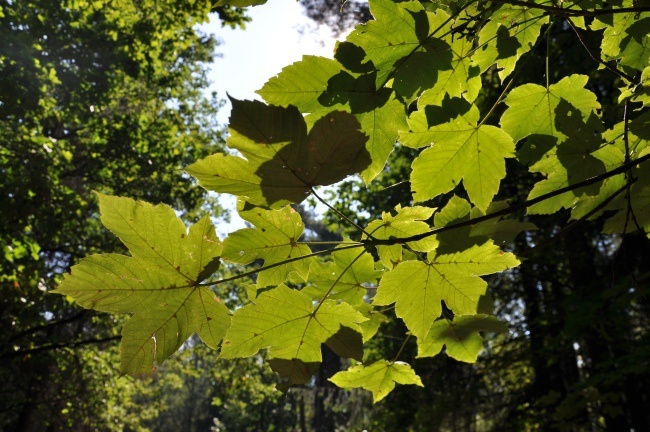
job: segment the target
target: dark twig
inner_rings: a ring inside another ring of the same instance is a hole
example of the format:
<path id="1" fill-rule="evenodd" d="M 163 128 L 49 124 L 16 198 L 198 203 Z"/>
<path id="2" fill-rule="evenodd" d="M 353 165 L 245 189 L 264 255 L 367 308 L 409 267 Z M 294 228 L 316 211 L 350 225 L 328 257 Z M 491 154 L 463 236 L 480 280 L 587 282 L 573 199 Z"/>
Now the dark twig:
<path id="1" fill-rule="evenodd" d="M 122 336 L 113 336 L 111 337 L 96 339 L 90 339 L 86 340 L 55 344 L 49 344 L 33 348 L 22 350 L 8 352 L 0 356 L 0 359 L 8 359 L 36 353 L 44 351 L 55 350 L 61 348 L 70 348 L 79 346 L 109 342 L 119 339 Z"/>
<path id="2" fill-rule="evenodd" d="M 385 245 L 402 244 L 408 242 L 417 241 L 439 233 L 477 224 L 481 222 L 489 220 L 514 213 L 518 210 L 532 206 L 538 203 L 562 194 L 568 192 L 597 183 L 618 174 L 624 173 L 632 167 L 645 162 L 650 159 L 650 153 L 640 158 L 629 162 L 615 169 L 554 191 L 498 211 L 473 219 L 457 223 L 434 229 L 426 233 L 411 236 L 404 238 L 393 238 L 386 240 L 361 240 L 366 245 Z"/>
<path id="3" fill-rule="evenodd" d="M 626 80 L 631 83 L 634 83 L 634 78 L 612 66 L 609 63 L 605 62 L 594 54 L 587 45 L 586 42 L 578 30 L 573 23 L 570 18 L 566 17 L 566 21 L 575 33 L 578 39 L 589 55 L 593 60 L 601 64 L 606 68 L 620 77 Z"/>
<path id="4" fill-rule="evenodd" d="M 599 16 L 623 13 L 640 13 L 650 11 L 650 7 L 645 6 L 607 9 L 596 9 L 586 10 L 570 9 L 554 6 L 543 5 L 527 1 L 515 0 L 492 0 L 492 3 L 499 4 L 505 4 L 543 10 L 555 14 L 567 17 L 568 16 L 583 17 L 588 16 L 592 17 Z"/>
<path id="5" fill-rule="evenodd" d="M 312 186 L 311 192 L 316 199 L 326 206 L 336 214 L 343 219 L 353 226 L 369 238 L 373 238 L 371 234 L 369 234 L 361 227 L 349 218 L 344 214 L 331 205 L 317 194 Z"/>

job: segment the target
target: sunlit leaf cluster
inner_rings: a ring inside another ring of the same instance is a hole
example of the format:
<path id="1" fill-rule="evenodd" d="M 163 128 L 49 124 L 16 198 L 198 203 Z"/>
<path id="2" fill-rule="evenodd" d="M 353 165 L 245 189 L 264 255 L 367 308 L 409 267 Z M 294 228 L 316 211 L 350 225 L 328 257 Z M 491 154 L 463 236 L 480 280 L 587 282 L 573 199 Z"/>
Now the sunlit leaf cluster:
<path id="1" fill-rule="evenodd" d="M 148 372 L 170 356 L 194 332 L 225 359 L 253 356 L 263 350 L 270 365 L 283 379 L 279 389 L 308 382 L 322 360 L 323 343 L 340 356 L 360 362 L 330 379 L 338 386 L 367 388 L 378 402 L 398 384 L 423 385 L 413 369 L 399 357 L 371 362 L 363 351 L 364 344 L 381 332 L 381 324 L 389 319 L 402 320 L 407 330 L 402 347 L 414 337 L 419 357 L 437 356 L 443 350 L 453 359 L 474 363 L 483 347 L 482 334 L 508 331 L 495 317 L 486 277 L 516 268 L 521 262 L 507 247 L 521 232 L 536 229 L 527 216 L 567 212 L 576 221 L 604 216 L 604 232 L 650 231 L 650 172 L 644 163 L 649 158 L 650 118 L 647 110 L 649 81 L 648 10 L 626 11 L 636 3 L 625 0 L 604 11 L 598 2 L 491 1 L 401 2 L 370 0 L 374 20 L 358 26 L 338 45 L 333 59 L 309 56 L 283 69 L 257 92 L 265 101 L 233 101 L 227 145 L 234 151 L 199 160 L 185 169 L 206 189 L 239 197 L 239 215 L 251 225 L 218 240 L 208 215 L 187 230 L 170 208 L 100 195 L 102 221 L 128 248 L 131 256 L 92 255 L 73 268 L 58 289 L 86 308 L 134 314 L 123 329 L 122 372 L 135 374 Z M 357 233 L 323 251 L 302 240 L 304 224 L 292 206 L 312 196 L 322 201 L 316 190 L 358 173 L 367 185 L 380 175 L 396 145 L 417 149 L 409 179 L 412 195 L 364 227 L 344 218 Z M 547 49 L 547 68 L 532 76 L 517 76 L 531 52 L 552 40 L 554 25 L 573 28 L 579 44 L 585 32 L 602 32 L 602 45 L 593 53 L 595 67 L 606 67 L 622 85 L 618 123 L 605 123 L 591 77 L 578 73 L 554 78 L 551 49 Z M 538 179 L 526 197 L 503 197 L 500 187 L 512 164 L 537 175 Z M 498 76 L 500 95 L 489 110 L 481 112 L 476 103 L 489 74 Z M 227 287 L 246 287 L 248 302 L 228 310 Z M 262 2 L 225 1 L 219 3 L 240 6 Z"/>

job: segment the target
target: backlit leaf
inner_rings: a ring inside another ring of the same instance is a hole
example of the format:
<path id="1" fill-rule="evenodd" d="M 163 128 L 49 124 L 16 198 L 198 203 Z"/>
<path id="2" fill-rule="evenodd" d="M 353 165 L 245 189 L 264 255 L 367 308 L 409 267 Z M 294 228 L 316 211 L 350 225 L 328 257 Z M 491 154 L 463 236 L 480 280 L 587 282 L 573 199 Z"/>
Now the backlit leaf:
<path id="1" fill-rule="evenodd" d="M 415 385 L 423 387 L 422 382 L 409 365 L 403 362 L 390 362 L 382 360 L 368 366 L 360 365 L 354 366 L 346 371 L 338 372 L 329 380 L 341 388 L 363 388 L 372 392 L 374 403 L 378 402 L 387 396 L 394 388 L 396 384 Z"/>
<path id="2" fill-rule="evenodd" d="M 436 14 L 425 11 L 421 3 L 414 1 L 396 3 L 390 0 L 375 0 L 370 3 L 370 11 L 375 19 L 365 24 L 358 25 L 345 40 L 365 50 L 365 61 L 371 61 L 377 71 L 376 80 L 378 86 L 382 86 L 394 77 L 393 87 L 397 93 L 408 101 L 412 100 L 423 90 L 431 87 L 436 83 L 437 71 L 451 68 L 452 55 L 449 44 L 435 36 L 437 30 L 440 34 L 448 15 L 440 10 Z"/>
<path id="3" fill-rule="evenodd" d="M 435 209 L 421 206 L 407 207 L 402 208 L 401 205 L 395 207 L 395 216 L 389 212 L 382 212 L 382 219 L 372 221 L 366 228 L 366 232 L 370 234 L 373 238 L 381 240 L 387 240 L 392 237 L 397 238 L 405 238 L 411 236 L 425 233 L 430 231 L 430 227 L 425 221 L 431 217 Z M 400 243 L 395 245 L 380 245 L 376 246 L 378 254 L 384 266 L 390 269 L 402 261 L 402 253 L 403 247 Z M 433 235 L 420 241 L 407 243 L 408 246 L 416 251 L 427 252 L 435 248 L 439 244 Z"/>
<path id="4" fill-rule="evenodd" d="M 325 300 L 317 306 L 313 305 L 311 298 L 303 293 L 293 290 L 282 284 L 275 288 L 259 294 L 254 303 L 243 306 L 234 313 L 231 326 L 224 339 L 220 356 L 222 358 L 249 357 L 268 347 L 270 358 L 297 359 L 307 363 L 322 362 L 321 345 L 338 332 L 342 325 L 360 333 L 359 324 L 367 319 L 346 303 L 337 304 L 334 300 Z"/>
<path id="5" fill-rule="evenodd" d="M 548 23 L 549 17 L 540 9 L 503 5 L 491 15 L 489 22 L 479 32 L 478 48 L 472 57 L 473 61 L 484 71 L 495 62 L 500 70 L 499 77 L 503 80 L 512 73 L 519 58 L 534 46 L 539 36 L 542 26 Z"/>
<path id="6" fill-rule="evenodd" d="M 442 313 L 441 300 L 457 315 L 471 315 L 491 312 L 491 302 L 487 294 L 487 283 L 480 276 L 499 272 L 518 266 L 519 262 L 513 254 L 503 252 L 489 241 L 481 246 L 476 245 L 464 251 L 436 256 L 435 252 L 430 252 L 427 261 L 405 261 L 383 276 L 373 302 L 376 305 L 388 305 L 396 302 L 396 315 L 403 319 L 410 331 L 419 338 L 424 337 L 433 323 Z"/>
<path id="7" fill-rule="evenodd" d="M 505 177 L 505 158 L 514 157 L 514 144 L 511 138 L 501 129 L 494 126 L 477 124 L 476 117 L 462 116 L 448 123 L 431 127 L 423 132 L 432 146 L 424 150 L 414 161 L 412 167 L 411 183 L 415 202 L 422 202 L 452 190 L 462 181 L 472 202 L 482 210 L 486 209 L 498 190 L 501 179 Z M 424 135 L 420 134 L 420 141 Z M 408 139 L 408 134 L 404 134 Z"/>
<path id="8" fill-rule="evenodd" d="M 278 207 L 291 202 L 298 203 L 305 199 L 313 186 L 333 184 L 351 174 L 364 170 L 370 163 L 370 157 L 365 147 L 367 136 L 359 130 L 361 124 L 350 114 L 338 111 L 330 113 L 318 120 L 308 133 L 303 117 L 295 107 L 284 108 L 266 105 L 257 101 L 239 101 L 232 99 L 233 107 L 229 125 L 230 135 L 228 142 L 229 147 L 240 151 L 244 157 L 219 154 L 210 156 L 187 167 L 186 171 L 198 179 L 200 184 L 207 189 L 244 197 L 253 205 Z"/>
<path id="9" fill-rule="evenodd" d="M 507 332 L 508 328 L 506 324 L 489 315 L 466 315 L 456 317 L 452 320 L 442 319 L 434 322 L 426 336 L 418 340 L 418 357 L 429 357 L 437 355 L 445 345 L 447 355 L 457 360 L 469 363 L 475 363 L 483 346 L 483 340 L 479 332 Z"/>
<path id="10" fill-rule="evenodd" d="M 362 362 L 363 354 L 363 341 L 362 336 L 359 332 L 344 326 L 341 326 L 338 332 L 332 336 L 325 342 L 327 346 L 339 356 L 343 358 L 351 358 Z"/>
<path id="11" fill-rule="evenodd" d="M 134 313 L 122 331 L 121 362 L 122 373 L 136 374 L 149 373 L 178 349 L 192 333 L 196 332 L 207 345 L 216 349 L 230 324 L 229 311 L 208 288 L 197 285 L 208 275 L 204 271 L 207 267 L 216 270 L 222 246 L 208 217 L 204 217 L 187 231 L 184 225 L 171 208 L 163 205 L 156 206 L 126 198 L 98 195 L 103 223 L 121 239 L 131 253 L 132 257 L 115 254 L 91 255 L 72 268 L 72 273 L 66 276 L 55 292 L 72 296 L 80 306 L 113 313 Z"/>
<path id="12" fill-rule="evenodd" d="M 284 107 L 294 105 L 303 113 L 308 113 L 317 119 L 334 109 L 353 113 L 360 123 L 361 129 L 368 137 L 366 148 L 372 162 L 361 173 L 363 179 L 367 184 L 380 173 L 396 142 L 398 130 L 406 128 L 406 119 L 404 105 L 396 99 L 391 89 L 377 89 L 375 82 L 376 72 L 355 73 L 348 70 L 335 60 L 313 56 L 304 56 L 302 60 L 284 68 L 279 75 L 270 79 L 258 92 L 267 102 Z"/>
<path id="13" fill-rule="evenodd" d="M 560 140 L 566 136 L 562 130 L 566 131 L 556 117 L 556 110 L 562 99 L 573 108 L 579 111 L 583 118 L 588 117 L 592 111 L 600 108 L 596 95 L 584 88 L 588 80 L 588 76 L 580 75 L 573 75 L 564 78 L 557 83 L 549 86 L 548 91 L 545 87 L 535 84 L 526 84 L 512 90 L 504 101 L 508 105 L 508 109 L 503 114 L 500 122 L 503 130 L 511 136 L 515 143 L 524 138 L 533 134 L 544 135 L 555 137 Z"/>
<path id="14" fill-rule="evenodd" d="M 329 292 L 329 299 L 341 299 L 352 305 L 362 303 L 367 291 L 366 284 L 376 285 L 377 281 L 383 273 L 375 269 L 374 261 L 370 253 L 364 252 L 358 257 L 362 248 L 357 249 L 348 249 L 332 252 L 333 262 L 323 262 L 314 260 L 310 267 L 309 281 L 313 284 L 303 288 L 302 292 L 308 295 L 315 300 L 320 300 Z M 345 241 L 341 246 L 346 246 Z"/>
<path id="15" fill-rule="evenodd" d="M 273 371 L 279 374 L 281 378 L 281 382 L 276 385 L 277 389 L 285 393 L 291 386 L 306 384 L 309 382 L 318 369 L 321 364 L 317 362 L 307 363 L 297 359 L 293 359 L 289 360 L 275 358 L 266 360 Z"/>
<path id="16" fill-rule="evenodd" d="M 550 86 L 548 90 L 541 86 L 533 84 L 527 84 L 514 89 L 504 101 L 509 107 L 504 113 L 501 119 L 501 126 L 517 141 L 527 136 L 526 142 L 518 152 L 520 161 L 531 164 L 531 171 L 545 174 L 547 178 L 537 183 L 527 198 L 532 199 L 566 186 L 573 184 L 604 172 L 604 164 L 592 154 L 598 150 L 601 142 L 602 123 L 594 111 L 600 107 L 594 94 L 584 88 L 588 77 L 580 75 L 572 75 Z M 528 208 L 530 214 L 549 213 L 573 206 L 583 193 L 594 195 L 598 193 L 599 184 L 571 191 L 544 201 Z"/>
<path id="17" fill-rule="evenodd" d="M 648 34 L 648 29 L 650 25 L 650 12 L 638 13 L 616 14 L 603 18 L 597 19 L 592 23 L 591 28 L 595 30 L 605 29 L 601 46 L 603 60 L 608 61 L 612 59 L 620 59 L 621 64 L 638 70 L 642 70 L 649 66 L 650 58 L 650 37 Z"/>
<path id="18" fill-rule="evenodd" d="M 230 234 L 224 241 L 223 258 L 236 263 L 248 264 L 258 259 L 263 259 L 265 266 L 282 262 L 288 259 L 304 256 L 311 253 L 309 246 L 297 243 L 304 230 L 304 225 L 299 214 L 288 206 L 278 210 L 267 210 L 260 208 L 249 210 L 243 210 L 245 202 L 239 202 L 239 213 L 242 218 L 252 224 L 256 228 L 244 228 Z M 295 272 L 304 282 L 309 272 L 310 259 L 303 259 L 281 265 L 261 271 L 257 277 L 257 288 L 278 285 L 284 282 L 290 273 Z"/>

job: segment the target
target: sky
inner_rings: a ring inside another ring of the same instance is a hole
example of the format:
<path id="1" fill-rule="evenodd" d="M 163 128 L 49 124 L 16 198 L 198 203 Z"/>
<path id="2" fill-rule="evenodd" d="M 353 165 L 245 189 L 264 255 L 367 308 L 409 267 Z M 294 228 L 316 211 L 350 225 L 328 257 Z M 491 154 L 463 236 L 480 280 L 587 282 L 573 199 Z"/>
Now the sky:
<path id="1" fill-rule="evenodd" d="M 303 14 L 303 7 L 295 0 L 269 0 L 266 4 L 250 8 L 247 13 L 253 20 L 246 25 L 245 30 L 240 29 L 222 28 L 218 20 L 202 27 L 205 31 L 215 34 L 223 43 L 216 48 L 222 58 L 217 58 L 211 68 L 210 78 L 213 83 L 209 91 L 216 91 L 222 97 L 226 98 L 226 93 L 238 99 L 261 99 L 255 93 L 267 80 L 280 72 L 282 68 L 301 59 L 303 54 L 307 54 L 333 57 L 335 40 L 326 26 L 318 26 Z M 226 123 L 230 108 L 221 110 L 218 117 L 222 123 Z"/>
<path id="2" fill-rule="evenodd" d="M 262 99 L 254 92 L 262 87 L 267 80 L 280 72 L 282 68 L 301 59 L 304 54 L 332 57 L 335 41 L 327 27 L 317 25 L 303 14 L 303 7 L 295 0 L 269 0 L 266 4 L 248 9 L 247 15 L 253 20 L 246 24 L 245 30 L 240 29 L 222 28 L 218 20 L 201 27 L 203 31 L 214 34 L 223 43 L 217 47 L 217 52 L 222 55 L 212 63 L 209 77 L 212 82 L 209 92 L 216 91 L 218 96 L 225 99 L 227 94 L 238 99 Z M 236 199 L 225 194 L 220 197 L 221 205 L 230 211 L 230 222 L 217 221 L 217 233 L 222 239 L 228 233 L 245 226 L 244 222 L 235 211 Z M 217 117 L 221 124 L 227 124 L 230 111 L 230 102 L 220 110 Z M 324 209 L 315 209 L 319 212 Z"/>

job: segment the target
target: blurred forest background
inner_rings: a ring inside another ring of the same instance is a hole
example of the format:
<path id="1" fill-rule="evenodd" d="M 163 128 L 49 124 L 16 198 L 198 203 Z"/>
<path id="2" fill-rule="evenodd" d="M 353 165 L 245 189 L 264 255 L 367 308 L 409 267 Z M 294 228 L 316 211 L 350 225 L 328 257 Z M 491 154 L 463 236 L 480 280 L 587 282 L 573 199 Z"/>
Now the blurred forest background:
<path id="1" fill-rule="evenodd" d="M 444 356 L 415 360 L 415 344 L 407 347 L 406 357 L 421 377 L 426 388 L 401 387 L 376 406 L 365 391 L 343 391 L 326 380 L 347 365 L 325 350 L 323 365 L 311 383 L 283 394 L 274 388 L 277 379 L 262 360 L 216 361 L 217 353 L 192 340 L 150 378 L 118 378 L 120 318 L 80 309 L 60 297 L 46 294 L 80 258 L 95 252 L 124 252 L 123 245 L 100 224 L 93 190 L 172 205 L 188 223 L 209 211 L 216 217 L 224 214 L 218 203 L 180 172 L 183 166 L 223 148 L 226 129 L 214 120 L 221 103 L 216 94 L 206 98 L 207 71 L 218 51 L 217 41 L 196 28 L 210 18 L 227 26 L 246 27 L 245 11 L 227 7 L 214 8 L 205 0 L 103 0 L 0 0 L 0 329 L 0 430 L 14 431 L 181 431 L 359 431 L 650 431 L 650 280 L 648 240 L 638 233 L 623 236 L 601 235 L 599 223 L 582 223 L 566 229 L 567 213 L 529 219 L 540 228 L 520 236 L 511 249 L 526 259 L 518 269 L 490 281 L 498 316 L 509 323 L 510 334 L 494 336 L 475 365 L 463 364 Z M 413 151 L 399 146 L 382 175 L 367 189 L 355 178 L 340 184 L 335 206 L 362 225 L 410 197 L 408 174 Z M 556 80 L 571 73 L 589 73 L 605 116 L 620 116 L 616 88 L 622 85 L 616 76 L 597 67 L 582 47 L 574 43 L 567 26 L 555 25 L 549 40 Z M 348 2 L 343 9 L 336 0 L 302 0 L 307 16 L 339 33 L 370 18 L 364 3 Z M 393 319 L 382 326 L 367 355 L 371 358 L 394 352 L 401 346 L 402 323 Z M 321 219 L 300 207 L 312 239 L 339 239 L 346 233 L 333 214 Z M 511 183 L 502 185 L 503 197 L 525 195 L 537 179 L 513 162 L 508 172 L 520 172 Z M 497 74 L 487 73 L 479 108 L 492 106 L 500 91 Z M 543 41 L 527 62 L 520 78 L 543 67 L 548 46 Z M 601 37 L 591 31 L 586 43 L 598 46 Z M 234 304 L 239 290 L 232 286 Z"/>

